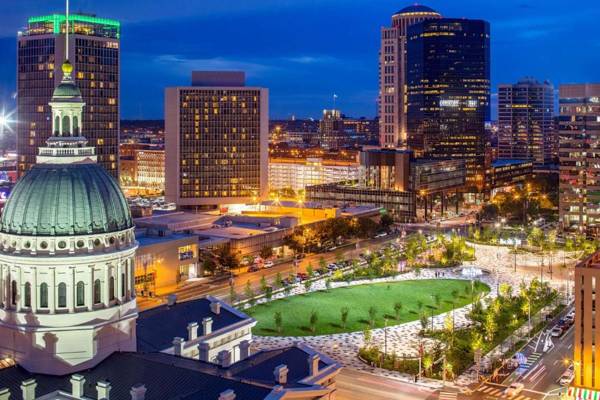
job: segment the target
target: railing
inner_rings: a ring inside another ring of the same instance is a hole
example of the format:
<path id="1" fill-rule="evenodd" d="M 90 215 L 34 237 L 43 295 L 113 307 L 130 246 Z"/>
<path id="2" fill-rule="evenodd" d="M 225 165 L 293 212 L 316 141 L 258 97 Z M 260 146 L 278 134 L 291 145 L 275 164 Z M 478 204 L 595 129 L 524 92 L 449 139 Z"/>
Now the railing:
<path id="1" fill-rule="evenodd" d="M 39 153 L 42 156 L 91 156 L 95 153 L 93 148 L 40 148 Z"/>

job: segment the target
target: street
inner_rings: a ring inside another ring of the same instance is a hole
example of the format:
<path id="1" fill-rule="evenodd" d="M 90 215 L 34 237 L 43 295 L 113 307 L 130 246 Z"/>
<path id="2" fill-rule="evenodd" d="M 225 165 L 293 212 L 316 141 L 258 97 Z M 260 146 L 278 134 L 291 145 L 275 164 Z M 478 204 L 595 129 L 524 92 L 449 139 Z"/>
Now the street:
<path id="1" fill-rule="evenodd" d="M 437 395 L 434 390 L 423 387 L 405 383 L 392 379 L 377 376 L 372 374 L 344 368 L 340 374 L 336 377 L 336 384 L 338 388 L 335 399 L 342 400 L 405 400 L 428 399 L 436 399 Z"/>

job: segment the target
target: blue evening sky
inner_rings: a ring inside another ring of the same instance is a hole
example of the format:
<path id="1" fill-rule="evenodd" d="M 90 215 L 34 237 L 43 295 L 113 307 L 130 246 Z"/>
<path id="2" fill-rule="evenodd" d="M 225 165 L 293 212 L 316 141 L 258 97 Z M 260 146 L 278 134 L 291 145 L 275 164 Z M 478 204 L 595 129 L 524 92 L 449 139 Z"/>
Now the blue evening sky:
<path id="1" fill-rule="evenodd" d="M 377 88 L 377 59 L 380 26 L 389 24 L 391 15 L 411 2 L 379 0 L 72 0 L 72 9 L 120 20 L 122 24 L 122 118 L 162 118 L 164 87 L 188 84 L 192 69 L 241 69 L 247 72 L 249 84 L 270 88 L 270 112 L 272 118 L 301 117 L 318 117 L 323 107 L 331 107 L 333 92 L 338 95 L 337 105 L 346 115 L 374 117 Z M 512 82 L 523 76 L 533 76 L 541 80 L 549 79 L 556 85 L 569 82 L 600 81 L 600 0 L 567 1 L 563 0 L 429 0 L 425 4 L 447 16 L 486 19 L 492 24 L 492 80 L 494 93 L 498 83 Z M 47 14 L 62 10 L 63 0 L 1 0 L 3 6 L 0 18 L 0 110 L 3 103 L 14 108 L 16 32 L 25 25 L 28 16 Z"/>

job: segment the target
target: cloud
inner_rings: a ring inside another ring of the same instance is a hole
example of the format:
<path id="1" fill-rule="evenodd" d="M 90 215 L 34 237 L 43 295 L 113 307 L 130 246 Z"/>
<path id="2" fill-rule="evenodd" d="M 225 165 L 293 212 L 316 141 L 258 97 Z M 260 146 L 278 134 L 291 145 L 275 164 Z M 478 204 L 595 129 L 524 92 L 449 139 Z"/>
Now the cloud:
<path id="1" fill-rule="evenodd" d="M 285 60 L 295 63 L 304 64 L 319 64 L 334 63 L 339 61 L 337 58 L 329 56 L 315 56 L 304 55 L 300 56 L 297 56 L 285 58 Z"/>
<path id="2" fill-rule="evenodd" d="M 274 70 L 276 66 L 259 63 L 218 57 L 202 59 L 187 58 L 176 55 L 171 55 L 170 54 L 157 56 L 154 60 L 157 64 L 165 68 L 169 68 L 182 75 L 188 76 L 194 70 L 240 70 L 245 71 L 248 76 L 253 77 L 260 76 L 266 72 Z"/>

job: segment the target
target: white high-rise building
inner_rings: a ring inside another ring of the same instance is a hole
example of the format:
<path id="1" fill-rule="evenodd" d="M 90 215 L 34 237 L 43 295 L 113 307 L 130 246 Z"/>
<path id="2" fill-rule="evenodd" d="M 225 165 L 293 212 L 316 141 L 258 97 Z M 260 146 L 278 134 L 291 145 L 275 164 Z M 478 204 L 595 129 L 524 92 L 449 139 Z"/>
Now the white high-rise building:
<path id="1" fill-rule="evenodd" d="M 413 5 L 404 8 L 392 15 L 392 26 L 381 28 L 381 45 L 379 55 L 379 102 L 378 100 L 380 147 L 390 147 L 405 146 L 407 138 L 406 107 L 406 54 L 407 32 L 408 26 L 427 19 L 441 18 L 440 14 L 431 8 L 421 5 Z"/>

